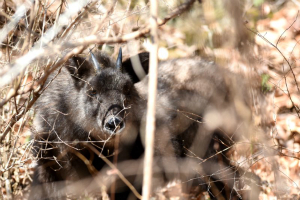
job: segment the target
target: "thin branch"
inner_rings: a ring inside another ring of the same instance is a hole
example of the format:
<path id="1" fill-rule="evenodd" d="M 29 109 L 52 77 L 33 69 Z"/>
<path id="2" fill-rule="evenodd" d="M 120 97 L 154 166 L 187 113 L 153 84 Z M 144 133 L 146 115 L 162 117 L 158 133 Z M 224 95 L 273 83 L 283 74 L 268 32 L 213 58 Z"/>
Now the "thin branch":
<path id="1" fill-rule="evenodd" d="M 24 55 L 25 50 L 29 50 L 30 46 L 29 44 L 31 43 L 30 40 L 31 40 L 31 36 L 33 32 L 33 28 L 35 16 L 37 15 L 36 13 L 37 9 L 37 5 L 38 3 L 36 2 L 31 4 L 33 5 L 32 6 L 30 12 L 30 22 L 29 24 L 27 37 L 26 37 L 21 51 L 23 56 L 23 53 Z M 26 49 L 27 48 L 29 49 Z"/>
<path id="2" fill-rule="evenodd" d="M 276 49 L 281 55 L 286 62 L 289 67 L 291 72 L 293 76 L 294 81 L 296 85 L 298 92 L 300 92 L 300 91 L 296 77 L 292 67 L 288 59 L 289 58 L 286 58 L 282 52 L 278 47 L 277 45 L 279 41 L 283 34 L 283 32 L 280 36 L 276 44 L 276 45 L 269 41 L 266 37 L 262 35 L 258 32 L 250 29 L 251 28 L 246 27 L 249 31 L 257 35 L 270 45 Z M 299 119 L 300 119 L 300 114 L 298 108 L 295 104 L 291 96 L 287 83 L 286 74 L 283 74 L 287 91 L 287 93 L 292 104 L 295 109 Z M 297 20 L 295 20 L 285 31 L 289 29 L 295 22 Z M 298 11 L 296 19 L 297 19 L 299 11 Z"/>
<path id="3" fill-rule="evenodd" d="M 120 37 L 114 37 L 103 39 L 100 38 L 96 35 L 91 35 L 84 38 L 79 39 L 74 43 L 70 43 L 66 45 L 75 46 L 84 45 L 99 44 L 99 45 L 107 43 L 107 44 L 122 43 L 127 42 L 131 40 L 136 39 L 145 35 L 149 33 L 150 31 L 150 27 L 149 25 L 144 28 L 140 30 L 124 35 Z M 196 0 L 189 0 L 179 6 L 178 7 L 178 8 L 162 20 L 158 20 L 158 26 L 161 26 L 165 24 L 170 20 L 176 17 L 191 7 L 195 1 Z"/>
<path id="4" fill-rule="evenodd" d="M 134 187 L 125 177 L 116 167 L 112 162 L 111 162 L 104 156 L 93 146 L 89 144 L 86 144 L 87 147 L 96 154 L 110 167 L 111 167 L 111 169 L 115 170 L 120 179 L 126 184 L 138 199 L 141 199 L 142 197 L 137 191 Z"/>
<path id="5" fill-rule="evenodd" d="M 25 3 L 21 5 L 20 5 L 13 16 L 10 19 L 12 20 L 2 28 L 0 32 L 0 43 L 2 42 L 10 31 L 15 28 L 15 27 L 21 18 L 25 15 L 27 8 L 26 4 Z M 3 14 L 2 12 L 1 14 Z M 6 16 L 5 14 L 4 16 Z"/>
<path id="6" fill-rule="evenodd" d="M 33 92 L 33 97 L 28 103 L 25 109 L 22 110 L 19 114 L 15 113 L 11 118 L 10 122 L 9 123 L 6 127 L 3 133 L 0 137 L 0 143 L 2 142 L 13 126 L 18 120 L 22 118 L 25 113 L 31 108 L 36 101 L 40 95 L 39 90 L 35 92 Z"/>
<path id="7" fill-rule="evenodd" d="M 289 27 L 283 31 L 283 32 L 278 39 L 276 43 L 276 47 L 277 47 L 280 40 L 286 31 L 290 29 L 294 24 L 298 18 L 299 11 L 298 11 L 295 19 Z"/>
<path id="8" fill-rule="evenodd" d="M 247 27 L 246 27 L 249 31 L 257 35 L 265 41 L 270 45 L 276 49 L 281 55 L 284 59 L 288 65 L 290 69 L 291 73 L 292 72 L 294 80 L 296 84 L 298 92 L 300 92 L 300 90 L 297 82 L 296 77 L 291 65 L 288 60 L 284 55 L 281 50 L 277 47 L 277 44 L 275 45 L 258 32 L 250 29 Z M 293 24 L 295 22 L 294 20 Z"/>
<path id="9" fill-rule="evenodd" d="M 1 78 L 0 87 L 4 86 L 10 83 L 17 76 L 26 69 L 26 68 L 32 61 L 38 57 L 39 57 L 45 53 L 45 49 L 41 48 L 40 47 L 41 44 L 48 44 L 60 31 L 64 26 L 68 24 L 69 19 L 80 11 L 88 2 L 87 0 L 83 0 L 81 1 L 75 2 L 71 5 L 69 6 L 73 8 L 71 9 L 70 9 L 62 15 L 60 17 L 57 25 L 50 28 L 39 41 L 37 41 L 32 49 L 25 55 L 16 60 L 16 62 L 12 65 L 5 66 L 5 67 L 1 74 Z"/>

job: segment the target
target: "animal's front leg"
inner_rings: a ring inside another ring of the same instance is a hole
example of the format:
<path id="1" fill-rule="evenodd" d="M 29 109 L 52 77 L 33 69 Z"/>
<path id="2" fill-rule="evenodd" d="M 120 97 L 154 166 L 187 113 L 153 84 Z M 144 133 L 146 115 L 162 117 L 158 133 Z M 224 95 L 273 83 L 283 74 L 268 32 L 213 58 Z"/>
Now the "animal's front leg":
<path id="1" fill-rule="evenodd" d="M 65 182 L 60 180 L 57 174 L 54 170 L 49 167 L 46 167 L 42 165 L 36 168 L 34 173 L 33 180 L 31 187 L 31 189 L 28 200 L 59 200 L 66 199 L 66 195 L 64 191 L 65 187 Z"/>

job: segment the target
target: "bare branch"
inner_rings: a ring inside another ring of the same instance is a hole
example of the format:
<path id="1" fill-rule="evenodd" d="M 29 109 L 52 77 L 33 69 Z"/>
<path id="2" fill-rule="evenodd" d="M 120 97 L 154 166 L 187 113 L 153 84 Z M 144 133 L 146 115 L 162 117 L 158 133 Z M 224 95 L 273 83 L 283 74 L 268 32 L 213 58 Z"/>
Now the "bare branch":
<path id="1" fill-rule="evenodd" d="M 280 39 L 284 33 L 286 31 L 295 23 L 297 18 L 298 18 L 298 11 L 296 19 L 293 22 L 280 36 L 276 44 L 276 45 L 271 42 L 264 36 L 257 31 L 249 29 L 250 28 L 246 27 L 249 31 L 257 35 L 270 45 L 276 49 L 280 54 L 283 58 L 289 67 L 291 72 L 293 76 L 294 81 L 296 85 L 298 92 L 300 92 L 300 91 L 296 77 L 291 64 L 288 59 L 277 46 Z M 287 91 L 287 93 L 291 102 L 293 106 L 296 110 L 296 112 L 298 116 L 299 119 L 300 117 L 300 112 L 298 108 L 295 104 L 291 96 L 289 89 L 287 85 L 286 75 L 287 73 L 283 75 L 284 77 L 286 87 Z"/>
<path id="2" fill-rule="evenodd" d="M 286 29 L 285 30 L 280 36 L 277 41 L 276 43 L 276 47 L 277 47 L 280 40 L 286 31 L 290 29 L 294 24 L 298 18 L 299 12 L 298 10 L 297 15 L 295 19 L 290 26 Z"/>
<path id="3" fill-rule="evenodd" d="M 23 16 L 26 12 L 28 6 L 27 6 L 25 2 L 24 4 L 20 5 L 13 16 L 9 19 L 12 20 L 2 28 L 0 32 L 0 43 L 2 43 L 2 42 L 10 31 L 13 30 L 19 21 Z M 4 16 L 6 16 L 5 14 Z"/>
<path id="4" fill-rule="evenodd" d="M 111 162 L 104 156 L 93 146 L 89 144 L 86 144 L 87 147 L 96 154 L 110 167 L 114 170 L 115 170 L 120 179 L 126 184 L 138 199 L 142 199 L 142 197 L 137 191 L 134 187 L 126 178 L 116 167 L 112 162 Z"/>
<path id="5" fill-rule="evenodd" d="M 72 9 L 70 9 L 62 15 L 60 17 L 56 26 L 52 26 L 39 41 L 35 43 L 34 47 L 25 55 L 21 57 L 15 61 L 15 64 L 8 66 L 4 67 L 7 69 L 1 72 L 2 76 L 1 77 L 0 87 L 2 87 L 10 83 L 17 76 L 35 59 L 45 53 L 45 49 L 41 48 L 41 44 L 48 44 L 60 31 L 64 26 L 68 24 L 69 19 L 74 15 L 78 13 L 88 2 L 87 0 L 82 0 L 84 1 L 75 2 L 68 6 L 72 7 Z"/>
<path id="6" fill-rule="evenodd" d="M 149 33 L 150 31 L 150 26 L 146 26 L 146 27 L 140 30 L 124 35 L 120 37 L 102 38 L 100 38 L 96 35 L 91 35 L 87 37 L 80 39 L 78 39 L 75 43 L 71 44 L 67 45 L 74 46 L 84 45 L 99 44 L 107 44 L 122 43 L 127 42 L 131 40 L 136 39 L 145 35 Z M 178 7 L 178 8 L 169 15 L 162 20 L 158 20 L 158 26 L 162 26 L 170 20 L 182 13 L 191 7 L 195 0 L 188 0 L 188 1 L 179 6 Z"/>

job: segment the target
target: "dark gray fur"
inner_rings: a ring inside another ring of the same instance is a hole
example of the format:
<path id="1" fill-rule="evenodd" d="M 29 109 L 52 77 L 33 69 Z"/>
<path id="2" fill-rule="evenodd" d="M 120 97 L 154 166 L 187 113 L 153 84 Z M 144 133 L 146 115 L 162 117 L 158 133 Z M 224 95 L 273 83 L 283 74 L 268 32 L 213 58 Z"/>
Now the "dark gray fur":
<path id="1" fill-rule="evenodd" d="M 33 147 L 33 153 L 38 159 L 38 165 L 35 171 L 33 185 L 36 189 L 32 189 L 29 199 L 58 199 L 66 194 L 60 194 L 59 191 L 63 188 L 65 180 L 76 181 L 88 177 L 90 173 L 85 163 L 74 154 L 76 150 L 87 157 L 91 157 L 90 153 L 83 145 L 80 141 L 94 141 L 95 146 L 106 155 L 112 155 L 115 136 L 116 135 L 105 129 L 104 125 L 109 117 L 115 116 L 121 118 L 125 123 L 125 128 L 117 132 L 120 136 L 120 140 L 128 146 L 137 138 L 138 124 L 138 114 L 134 112 L 141 110 L 136 106 L 140 105 L 138 94 L 129 76 L 116 68 L 116 63 L 107 56 L 100 53 L 95 56 L 103 68 L 100 73 L 96 73 L 91 60 L 86 60 L 80 57 L 75 57 L 71 59 L 60 70 L 53 73 L 46 83 L 46 88 L 36 104 L 36 112 L 34 122 L 35 141 Z M 101 169 L 105 163 L 96 155 L 93 163 L 96 169 Z M 71 142 L 79 141 L 78 144 Z"/>
<path id="2" fill-rule="evenodd" d="M 204 184 L 200 181 L 208 182 L 211 181 L 212 190 L 208 188 L 203 188 L 210 191 L 211 199 L 218 199 L 221 197 L 227 199 L 238 198 L 237 192 L 233 189 L 235 181 L 239 176 L 237 170 L 231 164 L 226 149 L 232 145 L 242 137 L 247 136 L 251 125 L 251 112 L 250 107 L 251 103 L 245 81 L 239 76 L 219 67 L 215 64 L 198 58 L 184 58 L 166 61 L 159 64 L 158 77 L 158 88 L 156 112 L 155 149 L 155 155 L 161 158 L 159 163 L 166 175 L 166 180 L 178 179 L 188 183 L 187 186 L 195 184 Z M 148 76 L 140 82 L 134 85 L 143 99 L 147 99 Z M 146 120 L 146 114 L 144 114 L 140 130 L 143 139 Z M 195 176 L 204 177 L 193 182 Z M 214 156 L 218 151 L 222 151 L 222 154 Z M 201 159 L 211 158 L 202 163 Z"/>
<path id="3" fill-rule="evenodd" d="M 114 134 L 106 130 L 103 125 L 106 121 L 107 116 L 117 114 L 125 122 L 125 127 L 116 133 L 120 136 L 120 150 L 125 152 L 121 160 L 135 159 L 140 157 L 143 152 L 138 141 L 144 139 L 148 77 L 134 85 L 131 79 L 132 75 L 128 73 L 128 61 L 123 62 L 122 66 L 124 73 L 115 68 L 116 64 L 106 55 L 98 54 L 97 59 L 103 68 L 100 74 L 95 73 L 92 62 L 79 57 L 71 59 L 52 82 L 53 74 L 48 80 L 49 85 L 38 101 L 36 116 L 34 121 L 35 131 L 34 155 L 39 159 L 34 176 L 33 188 L 42 185 L 38 191 L 33 189 L 31 193 L 31 199 L 59 199 L 65 197 L 65 193 L 59 190 L 65 185 L 64 180 L 76 181 L 91 175 L 85 163 L 74 155 L 74 151 L 78 151 L 88 158 L 91 156 L 89 152 L 80 142 L 76 144 L 63 143 L 62 141 L 94 141 L 105 156 L 114 151 Z M 233 194 L 233 181 L 223 181 L 223 179 L 230 179 L 237 174 L 231 169 L 224 174 L 216 174 L 218 170 L 231 166 L 225 155 L 226 151 L 220 155 L 223 161 L 220 165 L 220 157 L 215 157 L 204 163 L 199 167 L 199 159 L 187 159 L 186 155 L 193 152 L 195 156 L 201 159 L 209 157 L 233 144 L 237 137 L 243 135 L 248 128 L 251 118 L 248 95 L 238 77 L 212 63 L 195 58 L 184 58 L 159 63 L 157 107 L 156 112 L 155 152 L 156 160 L 155 165 L 161 169 L 163 180 L 154 179 L 154 185 L 177 178 L 186 181 L 196 176 L 215 174 L 212 178 L 221 194 L 212 193 L 211 198 L 218 198 L 217 195 L 221 195 L 227 198 Z M 106 164 L 100 159 L 94 159 L 93 164 L 98 171 Z M 220 118 L 217 125 L 209 121 L 211 112 Z M 118 114 L 124 107 L 127 113 Z M 117 110 L 111 109 L 112 104 L 117 106 Z M 199 178 L 199 184 L 207 181 Z M 102 141 L 109 139 L 104 146 Z M 94 91 L 95 97 L 89 92 Z M 148 63 L 142 66 L 148 67 Z M 54 141 L 62 143 L 50 143 Z"/>

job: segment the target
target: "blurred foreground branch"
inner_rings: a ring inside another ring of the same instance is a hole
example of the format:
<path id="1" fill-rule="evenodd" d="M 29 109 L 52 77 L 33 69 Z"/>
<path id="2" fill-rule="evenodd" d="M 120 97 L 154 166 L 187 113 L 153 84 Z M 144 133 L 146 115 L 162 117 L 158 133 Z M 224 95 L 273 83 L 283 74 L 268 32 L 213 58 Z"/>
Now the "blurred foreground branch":
<path id="1" fill-rule="evenodd" d="M 157 20 L 158 18 L 158 4 L 157 0 L 151 0 L 150 17 L 149 21 L 151 33 L 150 37 L 151 45 L 149 66 L 150 66 L 149 72 L 148 95 L 147 109 L 145 137 L 145 158 L 144 162 L 143 191 L 143 200 L 149 200 L 151 195 L 152 175 L 153 158 L 154 150 L 155 121 L 156 98 L 157 90 L 157 78 L 158 56 L 158 24 Z"/>

